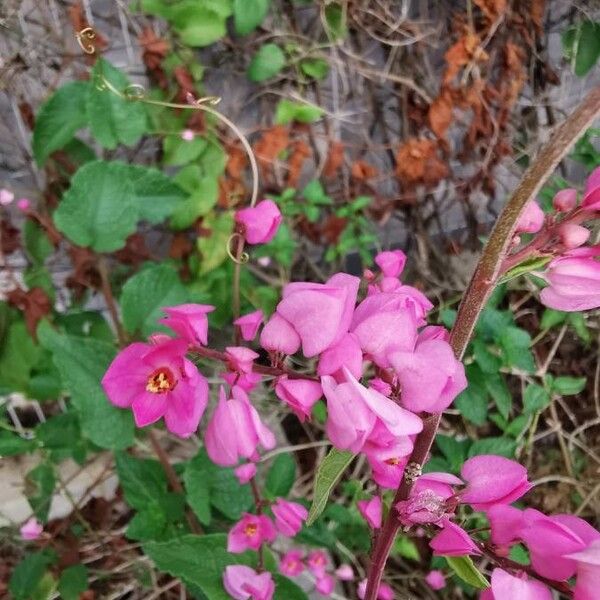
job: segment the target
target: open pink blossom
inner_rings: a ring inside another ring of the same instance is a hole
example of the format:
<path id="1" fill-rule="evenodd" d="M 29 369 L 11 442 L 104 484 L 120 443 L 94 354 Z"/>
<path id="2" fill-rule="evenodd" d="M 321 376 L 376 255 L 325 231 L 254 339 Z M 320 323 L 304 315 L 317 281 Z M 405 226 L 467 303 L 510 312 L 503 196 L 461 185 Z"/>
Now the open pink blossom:
<path id="1" fill-rule="evenodd" d="M 366 388 L 359 383 L 345 367 L 346 382 L 339 384 L 330 376 L 322 377 L 322 385 L 324 394 L 327 398 L 328 416 L 326 427 L 328 437 L 338 449 L 347 449 L 358 453 L 361 449 L 377 423 L 389 436 L 394 437 L 406 436 L 417 433 L 422 430 L 422 421 L 414 414 L 402 408 L 375 390 Z"/>
<path id="2" fill-rule="evenodd" d="M 270 352 L 278 352 L 287 355 L 291 355 L 298 351 L 301 345 L 301 340 L 299 335 L 289 322 L 275 312 L 266 323 L 261 332 L 260 339 L 260 345 Z"/>
<path id="3" fill-rule="evenodd" d="M 440 590 L 444 588 L 446 584 L 445 578 L 443 572 L 439 570 L 432 570 L 424 578 L 429 587 L 436 591 Z"/>
<path id="4" fill-rule="evenodd" d="M 339 566 L 334 573 L 337 578 L 342 581 L 352 581 L 354 578 L 354 572 L 352 568 L 349 564 L 344 563 Z"/>
<path id="5" fill-rule="evenodd" d="M 549 589 L 542 583 L 533 579 L 528 579 L 525 573 L 522 572 L 519 576 L 512 575 L 497 567 L 492 573 L 491 582 L 491 587 L 484 591 L 480 596 L 480 600 L 552 600 L 553 596 Z"/>
<path id="6" fill-rule="evenodd" d="M 323 393 L 320 383 L 315 381 L 303 379 L 291 379 L 284 375 L 277 378 L 275 385 L 275 392 L 278 398 L 287 404 L 301 421 L 304 422 L 306 418 L 310 418 L 314 404 L 322 397 Z"/>
<path id="7" fill-rule="evenodd" d="M 384 251 L 377 254 L 374 261 L 379 267 L 385 277 L 397 278 L 402 272 L 406 263 L 407 258 L 405 253 L 399 249 L 394 251 Z"/>
<path id="8" fill-rule="evenodd" d="M 272 600 L 274 594 L 275 588 L 271 573 L 267 572 L 259 573 L 245 565 L 230 565 L 225 568 L 223 576 L 223 585 L 228 595 L 235 600 Z"/>
<path id="9" fill-rule="evenodd" d="M 582 245 L 587 241 L 591 234 L 590 230 L 585 227 L 571 223 L 564 223 L 559 228 L 558 233 L 562 244 L 568 249 L 573 249 Z"/>
<path id="10" fill-rule="evenodd" d="M 240 329 L 243 341 L 251 341 L 255 338 L 259 328 L 264 318 L 263 310 L 258 310 L 242 316 L 235 320 L 234 322 Z"/>
<path id="11" fill-rule="evenodd" d="M 316 580 L 315 584 L 315 588 L 317 592 L 322 595 L 327 596 L 331 595 L 335 587 L 335 579 L 328 574 L 324 574 Z"/>
<path id="12" fill-rule="evenodd" d="M 568 558 L 576 561 L 576 573 L 577 577 L 574 589 L 574 600 L 597 600 L 600 580 L 600 540 L 596 540 L 584 549 L 565 556 Z"/>
<path id="13" fill-rule="evenodd" d="M 251 462 L 240 465 L 241 466 L 235 467 L 234 472 L 240 484 L 243 485 L 247 483 L 255 477 L 257 469 L 255 464 Z"/>
<path id="14" fill-rule="evenodd" d="M 301 339 L 303 354 L 307 357 L 313 357 L 340 341 L 348 331 L 360 282 L 359 278 L 343 273 L 337 273 L 324 284 L 301 282 L 296 282 L 286 285 L 283 290 L 283 297 L 277 307 L 277 313 L 291 325 Z"/>
<path id="15" fill-rule="evenodd" d="M 239 553 L 248 549 L 257 550 L 265 542 L 273 542 L 277 536 L 277 531 L 270 518 L 264 515 L 256 515 L 245 513 L 241 519 L 233 526 L 228 535 L 227 546 L 228 552 Z"/>
<path id="16" fill-rule="evenodd" d="M 587 210 L 600 210 L 600 167 L 596 167 L 587 179 L 581 206 Z"/>
<path id="17" fill-rule="evenodd" d="M 361 348 L 355 335 L 349 332 L 336 344 L 326 349 L 320 356 L 317 371 L 318 376 L 330 375 L 339 381 L 343 381 L 343 367 L 347 368 L 356 379 L 360 378 L 362 374 L 363 356 Z"/>
<path id="18" fill-rule="evenodd" d="M 479 455 L 466 460 L 461 469 L 461 476 L 467 484 L 466 488 L 460 493 L 461 501 L 470 504 L 476 511 L 484 511 L 496 504 L 510 504 L 522 496 L 534 486 L 527 481 L 527 469 L 516 462 L 501 456 L 491 455 Z"/>
<path id="19" fill-rule="evenodd" d="M 394 600 L 394 593 L 391 587 L 388 584 L 381 582 L 377 594 L 377 600 Z M 357 590 L 357 594 L 360 599 L 364 600 L 366 594 L 367 584 L 368 583 L 367 579 L 363 579 L 358 585 Z"/>
<path id="20" fill-rule="evenodd" d="M 227 347 L 225 353 L 227 357 L 229 368 L 237 373 L 244 374 L 252 373 L 253 363 L 259 356 L 255 351 L 243 346 L 236 346 L 234 347 Z"/>
<path id="21" fill-rule="evenodd" d="M 379 446 L 372 444 L 365 446 L 364 450 L 372 470 L 373 479 L 378 485 L 387 489 L 396 489 L 400 483 L 404 474 L 404 469 L 413 446 L 412 441 L 406 437 L 401 437 L 396 444 L 392 444 L 388 446 Z"/>
<path id="22" fill-rule="evenodd" d="M 171 329 L 182 338 L 191 344 L 207 345 L 208 323 L 207 314 L 216 308 L 210 305 L 192 304 L 183 304 L 178 306 L 166 307 L 162 309 L 168 316 L 158 321 Z"/>
<path id="23" fill-rule="evenodd" d="M 7 189 L 3 188 L 1 189 L 0 190 L 0 205 L 5 206 L 9 205 L 10 204 L 14 201 L 14 193 Z"/>
<path id="24" fill-rule="evenodd" d="M 308 518 L 308 510 L 299 503 L 287 501 L 279 497 L 271 507 L 275 520 L 275 524 L 280 534 L 287 537 L 293 537 L 301 530 L 303 523 Z"/>
<path id="25" fill-rule="evenodd" d="M 536 201 L 530 200 L 525 206 L 517 222 L 515 233 L 536 233 L 542 228 L 545 216 L 544 213 Z"/>
<path id="26" fill-rule="evenodd" d="M 318 578 L 323 576 L 325 573 L 329 563 L 329 561 L 326 553 L 321 550 L 314 550 L 308 554 L 306 563 L 308 568 L 313 575 Z"/>
<path id="27" fill-rule="evenodd" d="M 577 190 L 572 188 L 563 189 L 556 193 L 553 199 L 553 205 L 554 209 L 560 212 L 567 212 L 571 210 L 576 207 L 577 201 Z"/>
<path id="28" fill-rule="evenodd" d="M 380 496 L 375 496 L 368 500 L 361 500 L 356 503 L 359 511 L 371 528 L 376 529 L 381 528 L 382 518 L 382 504 Z"/>
<path id="29" fill-rule="evenodd" d="M 549 285 L 541 291 L 540 299 L 543 304 L 556 310 L 572 312 L 596 308 L 600 306 L 600 262 L 596 258 L 600 251 L 600 246 L 590 248 L 573 250 L 567 254 L 551 261 L 543 275 Z"/>
<path id="30" fill-rule="evenodd" d="M 250 207 L 240 210 L 235 213 L 235 221 L 243 227 L 245 240 L 250 244 L 262 244 L 267 243 L 274 238 L 282 221 L 282 215 L 277 205 L 271 200 L 266 199 L 258 203 L 254 207 Z"/>
<path id="31" fill-rule="evenodd" d="M 43 531 L 43 525 L 34 517 L 32 517 L 22 525 L 20 529 L 20 534 L 22 539 L 28 541 L 35 540 L 39 538 Z"/>
<path id="32" fill-rule="evenodd" d="M 466 388 L 467 382 L 463 366 L 461 362 L 457 360 L 449 343 L 441 339 L 427 339 L 423 340 L 419 339 L 414 351 L 397 351 L 390 354 L 389 359 L 398 377 L 402 390 L 401 400 L 404 407 L 414 412 L 441 412 L 449 406 L 458 394 Z"/>
<path id="33" fill-rule="evenodd" d="M 257 458 L 257 448 L 259 444 L 267 450 L 274 448 L 276 441 L 272 432 L 262 423 L 256 410 L 250 403 L 244 392 L 235 386 L 232 391 L 233 397 L 227 401 L 224 390 L 221 386 L 219 393 L 219 400 L 216 408 L 207 426 L 204 442 L 208 455 L 213 462 L 221 466 L 236 466 L 241 458 L 248 459 Z"/>
<path id="34" fill-rule="evenodd" d="M 480 555 L 481 552 L 475 543 L 464 529 L 447 519 L 442 522 L 442 530 L 434 537 L 430 540 L 429 544 L 435 555 L 450 556 L 462 556 L 472 554 Z"/>
<path id="35" fill-rule="evenodd" d="M 229 387 L 236 387 L 241 388 L 245 393 L 251 392 L 262 379 L 262 374 L 253 372 L 243 373 L 232 371 L 227 371 L 220 374 L 221 378 L 231 386 Z"/>
<path id="36" fill-rule="evenodd" d="M 121 408 L 132 408 L 137 427 L 143 427 L 149 425 L 164 417 L 166 427 L 173 433 L 181 437 L 188 437 L 196 431 L 208 401 L 208 382 L 198 371 L 194 364 L 185 358 L 188 343 L 184 340 L 177 339 L 154 345 L 135 343 L 130 345 L 120 352 L 110 365 L 102 380 L 102 385 L 111 403 Z"/>
<path id="37" fill-rule="evenodd" d="M 290 550 L 283 555 L 280 560 L 279 569 L 283 574 L 289 577 L 294 577 L 300 575 L 305 570 L 305 566 L 303 562 L 303 553 L 299 550 Z"/>

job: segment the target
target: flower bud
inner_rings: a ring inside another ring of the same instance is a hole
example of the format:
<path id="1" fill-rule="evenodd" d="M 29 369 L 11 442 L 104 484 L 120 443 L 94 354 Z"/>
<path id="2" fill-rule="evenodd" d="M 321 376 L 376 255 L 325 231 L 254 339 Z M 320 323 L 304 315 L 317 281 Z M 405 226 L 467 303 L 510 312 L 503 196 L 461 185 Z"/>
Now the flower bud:
<path id="1" fill-rule="evenodd" d="M 559 191 L 553 198 L 553 205 L 556 210 L 562 212 L 567 212 L 571 210 L 576 206 L 577 200 L 577 191 L 572 188 L 568 188 Z"/>
<path id="2" fill-rule="evenodd" d="M 584 244 L 590 236 L 590 231 L 586 228 L 582 226 L 570 223 L 566 223 L 561 225 L 558 232 L 562 243 L 567 249 L 571 249 L 576 248 Z"/>

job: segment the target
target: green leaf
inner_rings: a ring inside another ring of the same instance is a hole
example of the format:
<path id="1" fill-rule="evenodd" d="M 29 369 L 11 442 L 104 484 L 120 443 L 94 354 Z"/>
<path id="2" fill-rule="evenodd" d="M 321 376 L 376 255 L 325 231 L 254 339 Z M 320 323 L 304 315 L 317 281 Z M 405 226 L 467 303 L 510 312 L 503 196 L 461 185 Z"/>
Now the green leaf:
<path id="1" fill-rule="evenodd" d="M 239 35 L 246 35 L 253 31 L 258 26 L 262 23 L 268 12 L 271 0 L 234 0 L 233 5 L 233 12 L 235 32 Z"/>
<path id="2" fill-rule="evenodd" d="M 308 600 L 308 597 L 302 588 L 288 578 L 278 573 L 273 574 L 273 578 L 275 585 L 275 592 L 272 600 Z"/>
<path id="3" fill-rule="evenodd" d="M 329 65 L 326 60 L 319 58 L 309 59 L 301 60 L 300 67 L 302 72 L 308 76 L 318 80 L 324 79 L 329 74 Z"/>
<path id="4" fill-rule="evenodd" d="M 486 384 L 486 376 L 477 365 L 473 364 L 466 367 L 466 372 L 468 383 L 468 387 L 455 399 L 455 405 L 459 410 L 463 417 L 477 425 L 483 425 L 486 421 L 488 410 L 488 394 Z"/>
<path id="5" fill-rule="evenodd" d="M 514 458 L 516 447 L 516 442 L 510 438 L 500 437 L 489 437 L 480 440 L 476 440 L 471 446 L 469 450 L 468 456 L 471 457 L 483 454 L 494 454 L 507 457 L 508 458 Z"/>
<path id="6" fill-rule="evenodd" d="M 327 5 L 324 12 L 325 20 L 325 27 L 327 35 L 334 41 L 344 38 L 347 34 L 346 12 L 342 6 L 334 2 Z"/>
<path id="7" fill-rule="evenodd" d="M 116 466 L 120 484 L 123 490 L 126 502 L 132 507 L 139 510 L 144 508 L 153 500 L 167 494 L 168 490 L 168 483 L 164 471 L 159 462 L 149 459 L 139 459 L 120 451 L 115 458 Z"/>
<path id="8" fill-rule="evenodd" d="M 550 397 L 547 391 L 542 387 L 536 384 L 528 384 L 524 391 L 523 398 L 524 413 L 531 414 L 543 410 L 550 404 Z"/>
<path id="9" fill-rule="evenodd" d="M 415 543 L 409 538 L 403 535 L 401 535 L 396 537 L 392 550 L 392 553 L 411 560 L 418 561 L 420 560 L 420 555 L 417 547 Z"/>
<path id="10" fill-rule="evenodd" d="M 61 334 L 51 328 L 47 322 L 43 321 L 38 328 L 40 343 L 52 353 L 53 361 L 60 373 L 63 382 L 71 394 L 71 400 L 78 412 L 83 434 L 95 444 L 103 448 L 122 449 L 132 445 L 134 438 L 134 429 L 132 416 L 130 411 L 119 409 L 110 404 L 103 391 L 100 382 L 115 353 L 112 345 L 93 339 Z"/>
<path id="11" fill-rule="evenodd" d="M 15 433 L 4 430 L 0 430 L 0 458 L 10 456 L 14 456 L 26 453 L 32 451 L 36 446 L 32 440 L 25 439 Z"/>
<path id="12" fill-rule="evenodd" d="M 563 323 L 568 318 L 568 313 L 552 309 L 546 308 L 542 316 L 540 324 L 541 329 L 550 329 L 554 327 Z"/>
<path id="13" fill-rule="evenodd" d="M 562 38 L 563 48 L 566 55 L 571 61 L 572 67 L 575 73 L 579 77 L 583 77 L 594 67 L 600 57 L 600 23 L 588 20 L 585 20 L 564 32 Z"/>
<path id="14" fill-rule="evenodd" d="M 151 264 L 129 279 L 123 287 L 120 302 L 124 327 L 131 333 L 138 332 L 146 336 L 157 330 L 165 331 L 164 327 L 158 324 L 158 319 L 163 316 L 162 309 L 167 306 L 182 304 L 189 300 L 189 294 L 181 282 L 176 270 L 168 264 Z"/>
<path id="15" fill-rule="evenodd" d="M 587 382 L 587 377 L 579 377 L 561 376 L 555 378 L 553 382 L 552 389 L 558 394 L 563 396 L 570 395 L 576 395 L 584 390 Z"/>
<path id="16" fill-rule="evenodd" d="M 189 165 L 180 170 L 175 179 L 178 184 L 190 194 L 177 208 L 172 216 L 170 225 L 174 229 L 184 229 L 192 225 L 198 217 L 207 215 L 216 204 L 219 195 L 218 176 L 212 174 L 204 175 L 202 167 L 198 165 Z"/>
<path id="17" fill-rule="evenodd" d="M 313 488 L 313 499 L 308 518 L 306 522 L 307 526 L 313 524 L 317 518 L 323 511 L 327 503 L 329 495 L 347 468 L 354 458 L 354 454 L 347 451 L 342 451 L 332 448 L 328 454 L 318 467 Z"/>
<path id="18" fill-rule="evenodd" d="M 502 365 L 502 362 L 500 357 L 490 351 L 487 344 L 482 340 L 477 338 L 472 341 L 473 352 L 475 361 L 483 372 L 493 374 L 498 373 Z"/>
<path id="19" fill-rule="evenodd" d="M 26 478 L 26 483 L 27 497 L 30 505 L 33 511 L 39 520 L 44 522 L 47 520 L 52 497 L 56 483 L 56 479 L 53 467 L 47 463 L 42 463 L 27 473 Z"/>
<path id="20" fill-rule="evenodd" d="M 266 490 L 274 497 L 286 497 L 292 489 L 295 480 L 296 472 L 296 464 L 292 454 L 279 454 L 274 460 L 267 474 L 266 481 Z"/>
<path id="21" fill-rule="evenodd" d="M 54 558 L 53 554 L 47 551 L 42 551 L 31 554 L 28 554 L 14 569 L 10 578 L 9 587 L 13 600 L 27 600 L 32 597 L 38 586 L 42 581 L 47 567 L 54 562 Z"/>
<path id="22" fill-rule="evenodd" d="M 138 142 L 142 135 L 146 132 L 147 124 L 146 113 L 143 104 L 134 100 L 127 100 L 106 88 L 100 89 L 95 85 L 89 85 L 87 89 L 86 109 L 91 131 L 96 140 L 105 148 L 114 149 L 121 143 L 129 146 Z M 100 82 L 104 78 L 121 93 L 128 87 L 129 82 L 124 73 L 102 58 L 98 58 L 91 73 L 92 82 Z"/>
<path id="23" fill-rule="evenodd" d="M 59 580 L 58 589 L 60 596 L 63 600 L 78 600 L 81 593 L 85 591 L 88 587 L 88 572 L 86 566 L 79 564 L 67 568 L 62 572 Z"/>
<path id="24" fill-rule="evenodd" d="M 229 596 L 224 590 L 222 580 L 226 565 L 239 564 L 253 565 L 255 561 L 255 555 L 252 551 L 238 554 L 231 554 L 226 551 L 227 534 L 210 534 L 200 536 L 194 535 L 187 535 L 164 542 L 150 542 L 143 545 L 143 550 L 155 563 L 157 568 L 183 580 L 187 584 L 197 586 L 209 600 L 229 600 Z"/>
<path id="25" fill-rule="evenodd" d="M 254 82 L 262 82 L 274 76 L 282 70 L 285 65 L 285 56 L 282 50 L 275 44 L 270 43 L 262 45 L 253 57 L 248 67 L 247 73 L 248 79 Z"/>
<path id="26" fill-rule="evenodd" d="M 181 138 L 181 135 L 168 135 L 164 137 L 163 142 L 164 164 L 170 166 L 176 166 L 185 165 L 197 159 L 203 152 L 208 144 L 204 137 L 196 135 L 193 140 L 187 141 Z"/>
<path id="27" fill-rule="evenodd" d="M 12 391 L 18 391 L 27 392 L 32 370 L 38 361 L 41 353 L 39 346 L 31 338 L 23 321 L 14 321 L 4 334 L 0 351 L 0 379 L 2 386 L 6 386 Z"/>
<path id="28" fill-rule="evenodd" d="M 184 44 L 195 47 L 205 47 L 217 41 L 226 35 L 226 19 L 220 13 L 205 6 L 206 2 L 197 2 L 195 3 L 184 3 L 173 11 L 171 15 L 170 20 L 180 36 Z M 231 4 L 230 2 L 224 1 L 222 5 Z"/>
<path id="29" fill-rule="evenodd" d="M 542 257 L 535 257 L 526 260 L 514 267 L 504 274 L 500 279 L 500 283 L 504 283 L 522 275 L 535 271 L 538 271 L 544 267 L 551 259 L 551 257 L 544 256 Z"/>
<path id="30" fill-rule="evenodd" d="M 478 589 L 484 589 L 489 587 L 490 585 L 486 578 L 480 573 L 469 556 L 445 556 L 448 565 L 458 577 L 470 585 Z"/>
<path id="31" fill-rule="evenodd" d="M 485 383 L 489 393 L 494 400 L 500 414 L 506 419 L 508 419 L 512 406 L 512 397 L 504 378 L 500 373 L 497 372 L 493 374 L 487 373 Z"/>
<path id="32" fill-rule="evenodd" d="M 211 231 L 207 237 L 200 237 L 197 241 L 197 246 L 202 255 L 199 273 L 201 275 L 205 274 L 220 266 L 228 258 L 227 249 L 227 244 L 233 230 L 234 220 L 232 212 L 224 212 L 220 213 L 210 213 L 203 219 L 203 226 Z"/>
<path id="33" fill-rule="evenodd" d="M 530 350 L 531 338 L 527 332 L 517 327 L 510 326 L 503 329 L 499 336 L 498 340 L 502 348 L 506 364 L 511 367 L 515 367 L 526 372 L 535 372 L 535 366 L 534 360 Z"/>
<path id="34" fill-rule="evenodd" d="M 38 166 L 42 166 L 50 155 L 55 151 L 64 147 L 73 137 L 76 131 L 87 124 L 87 119 L 85 106 L 87 91 L 90 86 L 88 82 L 74 81 L 62 86 L 42 105 L 36 117 L 32 141 L 33 154 Z"/>
<path id="35" fill-rule="evenodd" d="M 309 104 L 282 99 L 277 103 L 275 119 L 276 124 L 287 124 L 296 121 L 302 123 L 311 123 L 319 120 L 325 111 L 319 107 Z"/>
<path id="36" fill-rule="evenodd" d="M 567 320 L 569 324 L 573 329 L 577 335 L 585 344 L 589 344 L 591 340 L 591 334 L 584 317 L 582 312 L 574 312 L 568 314 Z"/>
<path id="37" fill-rule="evenodd" d="M 467 456 L 467 452 L 470 444 L 469 440 L 465 440 L 459 441 L 452 437 L 440 434 L 438 434 L 435 439 L 436 444 L 447 460 L 452 472 L 458 473 Z"/>
<path id="38" fill-rule="evenodd" d="M 23 226 L 22 235 L 25 249 L 28 256 L 34 264 L 43 264 L 45 260 L 53 251 L 53 247 L 45 232 L 35 220 L 27 219 Z"/>

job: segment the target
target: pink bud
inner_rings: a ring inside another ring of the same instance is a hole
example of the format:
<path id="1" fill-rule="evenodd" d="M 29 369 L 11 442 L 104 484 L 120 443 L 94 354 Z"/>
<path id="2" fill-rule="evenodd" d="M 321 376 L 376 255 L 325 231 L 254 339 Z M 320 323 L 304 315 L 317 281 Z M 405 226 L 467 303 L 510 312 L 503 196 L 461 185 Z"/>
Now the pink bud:
<path id="1" fill-rule="evenodd" d="M 181 134 L 181 138 L 185 141 L 189 142 L 193 140 L 195 136 L 194 131 L 190 129 L 184 129 Z"/>
<path id="2" fill-rule="evenodd" d="M 31 201 L 26 198 L 22 198 L 18 200 L 16 204 L 18 209 L 23 212 L 27 212 L 31 207 Z"/>
<path id="3" fill-rule="evenodd" d="M 258 310 L 240 317 L 234 321 L 234 324 L 238 326 L 240 329 L 241 334 L 244 341 L 252 341 L 256 336 L 258 329 L 264 318 L 262 310 Z"/>
<path id="4" fill-rule="evenodd" d="M 522 211 L 516 226 L 516 233 L 536 233 L 542 228 L 545 216 L 542 210 L 536 202 L 532 200 L 527 203 Z"/>
<path id="5" fill-rule="evenodd" d="M 271 263 L 271 258 L 267 256 L 264 256 L 259 258 L 258 257 L 257 262 L 258 264 L 263 267 L 268 267 Z"/>
<path id="6" fill-rule="evenodd" d="M 357 502 L 357 506 L 359 511 L 371 528 L 376 529 L 381 528 L 382 516 L 382 506 L 381 499 L 379 496 L 375 496 L 370 500 L 362 500 Z"/>
<path id="7" fill-rule="evenodd" d="M 318 592 L 322 595 L 329 596 L 333 592 L 335 585 L 335 581 L 329 574 L 324 574 L 323 576 L 317 579 L 315 587 Z"/>
<path id="8" fill-rule="evenodd" d="M 235 217 L 236 222 L 243 225 L 245 239 L 250 244 L 262 244 L 271 241 L 275 236 L 282 221 L 282 216 L 278 207 L 272 200 L 263 200 L 253 207 L 243 209 L 236 212 Z"/>
<path id="9" fill-rule="evenodd" d="M 572 188 L 568 188 L 559 191 L 553 198 L 553 205 L 556 210 L 562 212 L 567 212 L 571 210 L 576 206 L 577 200 L 577 190 Z"/>
<path id="10" fill-rule="evenodd" d="M 582 226 L 569 223 L 562 224 L 559 229 L 559 234 L 562 244 L 568 249 L 576 248 L 584 244 L 590 236 L 590 231 L 586 228 Z"/>
<path id="11" fill-rule="evenodd" d="M 243 485 L 249 482 L 256 474 L 257 469 L 255 463 L 246 463 L 241 465 L 234 469 L 234 473 L 236 476 L 240 484 Z"/>
<path id="12" fill-rule="evenodd" d="M 14 193 L 7 189 L 0 189 L 0 205 L 6 206 L 12 203 L 14 199 Z"/>
<path id="13" fill-rule="evenodd" d="M 446 584 L 444 575 L 443 575 L 442 571 L 436 570 L 432 570 L 425 578 L 426 583 L 434 590 L 439 590 L 444 588 Z"/>
<path id="14" fill-rule="evenodd" d="M 20 533 L 23 540 L 31 541 L 39 538 L 43 530 L 43 526 L 38 521 L 35 517 L 31 517 L 20 529 Z"/>
<path id="15" fill-rule="evenodd" d="M 341 564 L 335 572 L 336 577 L 342 581 L 350 581 L 354 579 L 354 574 L 353 570 L 351 566 L 347 564 Z"/>

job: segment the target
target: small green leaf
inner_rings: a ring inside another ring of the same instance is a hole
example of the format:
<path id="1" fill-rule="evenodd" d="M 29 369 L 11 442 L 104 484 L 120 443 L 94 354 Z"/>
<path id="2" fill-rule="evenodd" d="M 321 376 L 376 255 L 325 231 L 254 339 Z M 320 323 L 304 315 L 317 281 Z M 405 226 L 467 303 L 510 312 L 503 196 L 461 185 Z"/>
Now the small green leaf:
<path id="1" fill-rule="evenodd" d="M 570 395 L 575 395 L 584 390 L 587 382 L 587 377 L 579 377 L 561 376 L 556 378 L 553 382 L 552 389 L 558 394 L 563 396 Z"/>
<path id="2" fill-rule="evenodd" d="M 217 41 L 226 35 L 226 18 L 228 14 L 224 14 L 219 10 L 218 3 L 214 3 L 200 2 L 183 3 L 173 9 L 169 15 L 169 19 L 180 36 L 184 44 L 195 47 L 205 47 Z M 230 7 L 232 3 L 228 0 L 222 0 L 223 7 Z"/>
<path id="3" fill-rule="evenodd" d="M 494 454 L 507 457 L 508 458 L 514 458 L 516 447 L 516 442 L 510 438 L 500 437 L 489 437 L 480 440 L 476 440 L 471 446 L 469 450 L 468 456 L 471 457 L 483 454 Z"/>
<path id="4" fill-rule="evenodd" d="M 325 78 L 329 72 L 329 65 L 326 60 L 319 58 L 309 59 L 301 60 L 300 67 L 302 72 L 308 76 L 318 80 L 321 80 Z"/>
<path id="5" fill-rule="evenodd" d="M 201 275 L 205 274 L 220 266 L 227 258 L 227 244 L 233 230 L 234 221 L 232 212 L 225 212 L 221 213 L 210 213 L 203 219 L 203 226 L 211 231 L 207 237 L 200 237 L 197 241 L 197 246 L 202 255 L 199 273 Z"/>
<path id="6" fill-rule="evenodd" d="M 26 480 L 27 497 L 30 505 L 33 511 L 39 520 L 44 522 L 47 520 L 52 497 L 56 483 L 56 479 L 53 467 L 48 463 L 42 463 L 27 473 Z"/>
<path id="7" fill-rule="evenodd" d="M 34 157 L 38 165 L 42 166 L 50 155 L 55 151 L 62 148 L 71 141 L 76 131 L 87 124 L 85 105 L 89 82 L 73 81 L 62 86 L 42 105 L 36 117 L 32 141 L 32 148 Z"/>
<path id="8" fill-rule="evenodd" d="M 525 413 L 530 414 L 543 410 L 550 404 L 550 397 L 547 391 L 542 387 L 536 384 L 528 384 L 523 395 L 523 404 Z"/>
<path id="9" fill-rule="evenodd" d="M 282 99 L 277 105 L 275 119 L 276 124 L 287 124 L 296 121 L 302 123 L 311 123 L 319 120 L 325 111 L 319 107 L 310 104 L 295 102 L 286 99 Z"/>
<path id="10" fill-rule="evenodd" d="M 564 321 L 568 318 L 568 313 L 552 309 L 546 308 L 542 316 L 540 324 L 541 329 L 550 329 L 565 322 Z"/>
<path id="11" fill-rule="evenodd" d="M 272 600 L 308 600 L 308 596 L 304 590 L 288 578 L 278 573 L 273 574 L 273 578 L 275 585 L 275 592 Z"/>
<path id="12" fill-rule="evenodd" d="M 332 448 L 328 454 L 318 467 L 313 488 L 313 499 L 306 525 L 310 526 L 325 509 L 329 495 L 355 456 L 353 453 Z"/>
<path id="13" fill-rule="evenodd" d="M 274 497 L 286 497 L 292 489 L 296 474 L 296 464 L 292 454 L 280 454 L 274 460 L 267 474 L 266 481 L 266 490 Z"/>
<path id="14" fill-rule="evenodd" d="M 183 140 L 178 133 L 177 135 L 168 135 L 164 137 L 163 142 L 164 164 L 168 166 L 179 166 L 188 164 L 198 158 L 206 148 L 207 142 L 204 137 L 196 135 L 191 141 Z"/>
<path id="15" fill-rule="evenodd" d="M 469 556 L 445 556 L 448 565 L 458 577 L 470 585 L 478 589 L 487 589 L 490 585 L 486 578 L 480 573 Z"/>
<path id="16" fill-rule="evenodd" d="M 435 439 L 436 444 L 445 457 L 452 472 L 458 473 L 467 456 L 467 452 L 470 444 L 469 440 L 458 441 L 454 437 L 438 434 Z"/>
<path id="17" fill-rule="evenodd" d="M 58 589 L 60 596 L 63 600 L 78 600 L 80 596 L 88 587 L 88 574 L 87 569 L 83 564 L 78 564 L 67 568 L 62 572 L 59 580 Z"/>
<path id="18" fill-rule="evenodd" d="M 13 600 L 29 600 L 44 577 L 46 569 L 49 566 L 55 561 L 55 556 L 50 551 L 42 551 L 31 554 L 28 554 L 14 569 L 10 578 L 9 587 Z"/>
<path id="19" fill-rule="evenodd" d="M 392 550 L 392 553 L 411 560 L 416 561 L 420 561 L 420 555 L 416 544 L 409 538 L 403 535 L 401 535 L 396 537 Z"/>
<path id="20" fill-rule="evenodd" d="M 503 377 L 500 373 L 496 372 L 495 374 L 487 373 L 485 382 L 487 390 L 492 397 L 501 415 L 506 419 L 508 419 L 512 406 L 512 396 Z"/>
<path id="21" fill-rule="evenodd" d="M 564 32 L 562 38 L 563 48 L 566 55 L 571 61 L 572 67 L 575 73 L 579 77 L 583 77 L 595 66 L 600 56 L 600 23 L 588 20 L 585 20 Z"/>
<path id="22" fill-rule="evenodd" d="M 271 0 L 234 0 L 233 7 L 234 24 L 235 30 L 238 35 L 247 35 L 262 23 L 268 12 Z"/>
<path id="23" fill-rule="evenodd" d="M 24 245 L 27 254 L 34 264 L 38 265 L 43 264 L 45 260 L 53 252 L 53 247 L 45 232 L 35 220 L 27 219 L 24 224 L 22 232 Z"/>
<path id="24" fill-rule="evenodd" d="M 247 72 L 248 79 L 255 82 L 261 82 L 274 76 L 282 70 L 285 65 L 285 56 L 282 50 L 275 44 L 270 43 L 261 46 L 250 62 Z"/>
<path id="25" fill-rule="evenodd" d="M 346 12 L 343 7 L 334 2 L 327 5 L 324 12 L 325 20 L 325 28 L 328 36 L 334 41 L 341 39 L 346 37 L 347 33 Z"/>
<path id="26" fill-rule="evenodd" d="M 25 439 L 18 435 L 18 434 L 3 430 L 0 430 L 0 458 L 10 456 L 14 456 L 30 452 L 36 448 L 36 444 L 31 440 Z"/>
<path id="27" fill-rule="evenodd" d="M 504 283 L 522 275 L 524 275 L 533 271 L 538 271 L 548 263 L 551 259 L 551 257 L 543 256 L 545 257 L 535 257 L 524 261 L 507 272 L 500 278 L 500 283 Z"/>
<path id="28" fill-rule="evenodd" d="M 455 405 L 459 410 L 463 417 L 477 425 L 483 425 L 486 421 L 488 410 L 488 394 L 486 384 L 486 376 L 476 364 L 466 366 L 466 372 L 468 383 L 468 387 L 455 399 Z"/>

